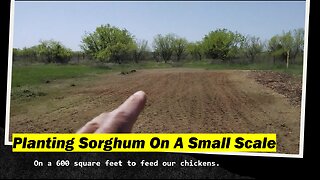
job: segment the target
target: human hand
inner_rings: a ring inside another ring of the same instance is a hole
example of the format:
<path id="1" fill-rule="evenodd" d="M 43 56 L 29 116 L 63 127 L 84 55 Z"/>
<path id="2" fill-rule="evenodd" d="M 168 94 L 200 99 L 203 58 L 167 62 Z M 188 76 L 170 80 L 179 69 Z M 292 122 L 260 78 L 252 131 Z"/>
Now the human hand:
<path id="1" fill-rule="evenodd" d="M 130 132 L 140 113 L 143 109 L 145 105 L 146 101 L 146 94 L 142 91 L 138 91 L 129 97 L 126 101 L 113 111 L 109 112 L 105 112 L 96 117 L 90 121 L 80 129 L 76 133 L 128 133 Z"/>

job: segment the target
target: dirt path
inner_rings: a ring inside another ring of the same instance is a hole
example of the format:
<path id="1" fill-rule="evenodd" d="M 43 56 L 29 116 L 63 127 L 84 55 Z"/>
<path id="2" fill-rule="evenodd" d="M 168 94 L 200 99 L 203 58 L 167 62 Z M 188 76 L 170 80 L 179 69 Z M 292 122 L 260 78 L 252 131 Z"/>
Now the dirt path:
<path id="1" fill-rule="evenodd" d="M 35 102 L 30 101 L 23 103 L 12 100 L 10 126 L 12 132 L 74 132 L 88 121 L 102 112 L 112 110 L 138 89 L 145 91 L 148 97 L 147 105 L 133 128 L 133 132 L 142 133 L 222 133 L 276 133 L 278 138 L 278 152 L 283 153 L 297 154 L 299 149 L 300 107 L 292 106 L 286 97 L 258 83 L 252 78 L 248 78 L 249 71 L 212 71 L 189 69 L 164 69 L 162 70 L 141 70 L 128 75 L 121 75 L 117 73 L 101 75 L 93 80 L 86 80 L 73 81 L 77 85 L 71 88 L 67 82 L 54 83 L 50 85 L 50 91 L 47 96 L 41 97 Z"/>

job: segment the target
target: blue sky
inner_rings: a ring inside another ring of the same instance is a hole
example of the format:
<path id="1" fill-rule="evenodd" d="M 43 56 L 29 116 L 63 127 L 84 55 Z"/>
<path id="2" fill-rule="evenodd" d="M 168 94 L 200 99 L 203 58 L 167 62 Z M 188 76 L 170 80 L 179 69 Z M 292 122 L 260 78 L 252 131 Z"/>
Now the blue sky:
<path id="1" fill-rule="evenodd" d="M 15 2 L 14 27 L 14 38 L 13 47 L 19 48 L 28 47 L 38 44 L 40 40 L 44 40 L 53 39 L 61 42 L 68 47 L 74 50 L 80 50 L 81 37 L 87 32 L 93 32 L 97 26 L 108 23 L 119 28 L 125 28 L 138 39 L 146 39 L 151 47 L 154 35 L 161 34 L 174 33 L 191 41 L 196 41 L 200 40 L 209 32 L 218 28 L 226 28 L 232 31 L 237 31 L 245 35 L 254 35 L 259 37 L 263 40 L 267 40 L 274 35 L 297 28 L 304 28 L 305 18 L 305 2 L 273 2 L 268 2 Z"/>

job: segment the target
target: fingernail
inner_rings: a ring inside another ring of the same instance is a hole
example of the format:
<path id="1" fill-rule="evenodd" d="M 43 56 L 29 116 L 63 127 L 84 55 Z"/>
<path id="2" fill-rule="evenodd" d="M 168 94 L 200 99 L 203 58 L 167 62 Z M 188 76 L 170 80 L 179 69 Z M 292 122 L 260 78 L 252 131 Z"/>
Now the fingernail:
<path id="1" fill-rule="evenodd" d="M 134 93 L 134 95 L 145 96 L 147 94 L 143 91 L 136 91 L 138 92 Z"/>

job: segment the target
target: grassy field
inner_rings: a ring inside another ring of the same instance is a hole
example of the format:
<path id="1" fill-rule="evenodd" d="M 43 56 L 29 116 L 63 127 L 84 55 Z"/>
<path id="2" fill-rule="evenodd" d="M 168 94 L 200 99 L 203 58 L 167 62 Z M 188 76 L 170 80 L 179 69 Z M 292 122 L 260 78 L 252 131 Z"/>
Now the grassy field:
<path id="1" fill-rule="evenodd" d="M 239 69 L 240 70 L 270 70 L 283 72 L 298 76 L 302 75 L 302 65 L 291 65 L 288 70 L 284 65 L 260 64 L 249 64 L 245 65 L 241 64 L 211 64 L 206 61 L 202 61 L 174 63 L 160 63 L 148 61 L 146 62 L 142 62 L 138 64 L 125 64 L 117 65 L 119 64 L 111 65 L 69 65 L 47 64 L 18 65 L 13 65 L 12 78 L 12 88 L 28 85 L 37 85 L 51 81 L 59 79 L 63 79 L 76 78 L 84 76 L 93 76 L 97 74 L 103 73 L 114 72 L 129 71 L 133 69 L 146 69 L 180 67 L 193 68 L 197 68 L 209 70 Z"/>
<path id="2" fill-rule="evenodd" d="M 109 70 L 107 69 L 99 68 L 87 66 L 77 65 L 60 65 L 50 64 L 46 65 L 42 64 L 34 64 L 36 65 L 20 66 L 13 66 L 12 77 L 12 87 L 17 87 L 27 85 L 34 85 L 44 83 L 47 81 L 51 81 L 55 79 L 61 79 L 72 78 L 81 76 L 85 74 L 87 75 L 101 73 Z"/>
<path id="3" fill-rule="evenodd" d="M 275 65 L 268 63 L 244 64 L 211 64 L 205 61 L 195 61 L 197 62 L 192 62 L 183 64 L 183 67 L 194 68 L 201 68 L 209 70 L 223 70 L 228 69 L 233 70 L 231 69 L 240 70 L 270 70 L 274 71 L 287 73 L 291 75 L 300 76 L 302 75 L 303 70 L 302 65 L 290 65 L 288 69 L 287 69 L 285 65 L 281 64 L 277 64 Z"/>
<path id="4" fill-rule="evenodd" d="M 160 63 L 147 62 L 138 64 L 104 65 L 70 65 L 48 64 L 42 64 L 20 65 L 13 65 L 12 76 L 12 87 L 20 87 L 26 85 L 36 85 L 44 83 L 50 81 L 60 79 L 76 78 L 77 77 L 94 75 L 102 73 L 114 72 L 127 71 L 131 69 L 139 69 L 162 68 L 171 68 L 170 64 Z"/>

